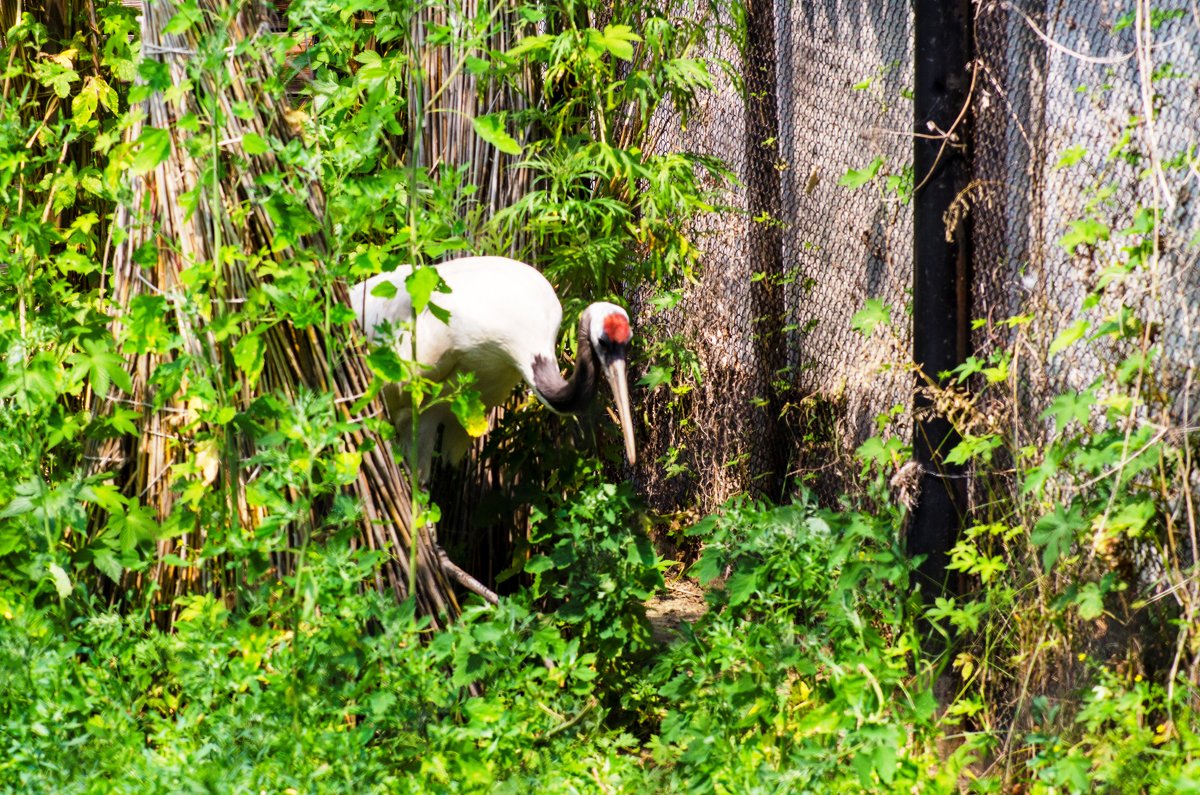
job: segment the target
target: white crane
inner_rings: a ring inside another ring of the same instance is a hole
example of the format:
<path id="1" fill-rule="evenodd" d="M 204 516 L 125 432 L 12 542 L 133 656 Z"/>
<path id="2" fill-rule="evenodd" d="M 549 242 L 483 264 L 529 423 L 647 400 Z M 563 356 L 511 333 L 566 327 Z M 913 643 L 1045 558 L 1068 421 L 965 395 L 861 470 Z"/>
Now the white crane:
<path id="1" fill-rule="evenodd" d="M 434 267 L 451 291 L 433 294 L 432 302 L 450 314 L 447 323 L 425 310 L 416 321 L 416 351 L 413 357 L 408 333 L 401 330 L 403 323 L 412 319 L 412 303 L 404 283 L 412 268 L 407 266 L 372 277 L 350 288 L 351 305 L 366 336 L 374 342 L 391 343 L 402 358 L 415 358 L 431 380 L 446 381 L 458 373 L 474 373 L 476 387 L 488 409 L 503 403 L 523 379 L 546 406 L 559 413 L 578 413 L 588 406 L 597 392 L 598 371 L 603 370 L 612 388 L 629 463 L 635 463 L 636 455 L 626 375 L 626 360 L 632 333 L 627 312 L 613 303 L 599 302 L 587 306 L 580 318 L 577 359 L 571 377 L 564 379 L 557 364 L 556 346 L 563 311 L 551 284 L 533 266 L 497 255 L 459 258 Z M 421 478 L 428 479 L 439 426 L 442 430 L 442 457 L 452 462 L 462 460 L 471 438 L 444 402 L 419 413 L 417 461 Z M 402 441 L 411 438 L 411 403 L 399 388 L 392 386 L 384 391 L 385 405 Z M 381 282 L 391 282 L 396 290 L 390 298 L 371 294 Z"/>

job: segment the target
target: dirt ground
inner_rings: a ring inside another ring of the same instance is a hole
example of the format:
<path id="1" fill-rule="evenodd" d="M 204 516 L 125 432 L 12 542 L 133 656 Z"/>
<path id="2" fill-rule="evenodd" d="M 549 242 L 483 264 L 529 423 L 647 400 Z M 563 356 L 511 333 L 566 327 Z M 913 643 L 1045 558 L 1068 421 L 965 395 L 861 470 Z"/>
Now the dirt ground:
<path id="1" fill-rule="evenodd" d="M 703 589 L 694 581 L 686 577 L 667 581 L 665 592 L 656 597 L 646 604 L 647 617 L 651 625 L 654 639 L 659 642 L 666 642 L 672 639 L 678 632 L 681 622 L 686 621 L 692 624 L 701 617 L 707 608 Z"/>

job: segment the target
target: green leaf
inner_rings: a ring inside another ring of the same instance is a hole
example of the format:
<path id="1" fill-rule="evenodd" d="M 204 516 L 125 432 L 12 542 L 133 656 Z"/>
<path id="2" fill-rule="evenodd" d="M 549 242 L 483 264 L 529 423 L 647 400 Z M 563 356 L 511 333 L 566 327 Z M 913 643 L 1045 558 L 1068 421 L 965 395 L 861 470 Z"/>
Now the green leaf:
<path id="1" fill-rule="evenodd" d="M 83 499 L 99 506 L 109 513 L 122 514 L 127 500 L 122 495 L 117 487 L 111 484 L 100 483 L 87 486 L 80 492 Z"/>
<path id="2" fill-rule="evenodd" d="M 140 432 L 137 423 L 141 416 L 140 412 L 121 407 L 119 407 L 113 410 L 106 423 L 111 428 L 119 434 L 130 435 L 136 435 Z"/>
<path id="3" fill-rule="evenodd" d="M 125 368 L 125 362 L 123 358 L 112 351 L 104 341 L 88 340 L 83 343 L 84 350 L 71 356 L 69 360 L 76 371 L 85 374 L 93 391 L 100 397 L 107 396 L 110 383 L 114 383 L 126 393 L 132 393 L 133 389 L 131 378 Z"/>
<path id="4" fill-rule="evenodd" d="M 1096 394 L 1094 388 L 1079 392 L 1071 392 L 1060 395 L 1053 400 L 1048 408 L 1040 415 L 1042 419 L 1053 418 L 1057 430 L 1061 431 L 1073 420 L 1085 426 L 1090 418 L 1092 406 L 1096 403 Z"/>
<path id="5" fill-rule="evenodd" d="M 1082 160 L 1087 154 L 1087 149 L 1081 145 L 1077 144 L 1069 147 L 1064 151 L 1055 167 L 1057 169 L 1067 168 L 1076 164 Z"/>
<path id="6" fill-rule="evenodd" d="M 855 457 L 864 464 L 864 468 L 874 463 L 881 467 L 887 467 L 898 461 L 904 450 L 903 441 L 895 437 L 884 439 L 878 436 L 871 436 L 855 450 Z"/>
<path id="7" fill-rule="evenodd" d="M 64 569 L 56 563 L 50 563 L 48 567 L 49 574 L 51 575 L 55 588 L 60 598 L 65 598 L 71 594 L 73 586 L 69 577 Z"/>
<path id="8" fill-rule="evenodd" d="M 755 593 L 758 588 L 759 572 L 757 568 L 746 571 L 738 571 L 731 576 L 727 584 L 727 590 L 730 605 L 735 606 L 745 602 Z"/>
<path id="9" fill-rule="evenodd" d="M 252 387 L 256 384 L 264 367 L 264 358 L 265 347 L 260 334 L 252 333 L 241 338 L 235 345 L 232 352 L 235 364 L 247 379 L 247 383 Z"/>
<path id="10" fill-rule="evenodd" d="M 869 336 L 880 323 L 886 325 L 890 323 L 890 307 L 879 298 L 871 298 L 866 301 L 864 308 L 856 313 L 851 320 L 851 328 L 865 336 Z"/>
<path id="11" fill-rule="evenodd" d="M 47 491 L 46 483 L 40 477 L 35 477 L 15 485 L 15 495 L 5 507 L 0 512 L 0 518 L 9 518 L 33 511 L 35 507 L 45 499 Z"/>
<path id="12" fill-rule="evenodd" d="M 850 169 L 839 179 L 837 184 L 852 189 L 856 189 L 861 187 L 871 181 L 879 172 L 885 161 L 882 156 L 878 156 L 865 167 L 861 169 Z"/>
<path id="13" fill-rule="evenodd" d="M 467 71 L 476 76 L 481 76 L 486 74 L 491 71 L 492 65 L 490 61 L 474 56 L 467 56 L 464 61 L 464 65 Z"/>
<path id="14" fill-rule="evenodd" d="M 673 369 L 671 368 L 658 365 L 651 365 L 637 383 L 640 386 L 644 386 L 650 391 L 665 383 L 669 383 L 673 376 Z"/>
<path id="15" fill-rule="evenodd" d="M 471 437 L 479 437 L 487 433 L 488 429 L 487 409 L 482 400 L 479 392 L 474 389 L 464 387 L 460 387 L 454 395 L 451 401 L 451 410 L 462 426 Z"/>
<path id="16" fill-rule="evenodd" d="M 74 98 L 71 106 L 73 124 L 80 125 L 86 124 L 92 117 L 99 104 L 99 89 L 96 83 L 98 78 L 90 76 L 85 81 L 84 86 Z"/>
<path id="17" fill-rule="evenodd" d="M 59 212 L 74 205 L 77 193 L 78 180 L 73 167 L 69 166 L 62 169 L 54 176 L 53 183 L 54 188 L 53 205 L 54 211 Z"/>
<path id="18" fill-rule="evenodd" d="M 724 567 L 716 550 L 711 553 L 706 549 L 705 553 L 701 555 L 701 558 L 694 564 L 689 573 L 703 584 L 707 584 L 719 577 Z"/>
<path id="19" fill-rule="evenodd" d="M 408 368 L 393 349 L 389 347 L 378 347 L 368 353 L 366 360 L 368 366 L 375 375 L 384 380 L 393 383 L 401 383 L 408 380 Z"/>
<path id="20" fill-rule="evenodd" d="M 26 544 L 26 534 L 22 526 L 17 523 L 0 523 L 0 558 L 13 552 L 23 548 Z"/>
<path id="21" fill-rule="evenodd" d="M 1046 572 L 1050 571 L 1063 554 L 1069 551 L 1075 539 L 1077 531 L 1083 528 L 1085 524 L 1080 506 L 1073 506 L 1068 509 L 1058 505 L 1054 511 L 1038 520 L 1031 534 L 1031 539 L 1035 545 L 1043 547 L 1042 561 Z"/>
<path id="22" fill-rule="evenodd" d="M 500 112 L 472 118 L 472 122 L 475 132 L 484 140 L 504 153 L 512 155 L 521 155 L 523 148 L 505 129 L 506 112 Z"/>
<path id="23" fill-rule="evenodd" d="M 101 105 L 111 112 L 117 112 L 119 108 L 119 97 L 116 90 L 101 77 L 88 78 L 97 88 L 98 95 Z"/>
<path id="24" fill-rule="evenodd" d="M 1053 356 L 1065 349 L 1076 343 L 1086 335 L 1090 325 L 1089 321 L 1081 318 L 1059 333 L 1052 342 L 1049 348 L 1048 355 Z"/>
<path id="25" fill-rule="evenodd" d="M 505 53 L 506 57 L 513 58 L 530 53 L 537 53 L 549 49 L 557 37 L 550 34 L 541 34 L 522 38 L 516 45 Z"/>
<path id="26" fill-rule="evenodd" d="M 1093 620 L 1099 618 L 1104 612 L 1103 594 L 1098 584 L 1094 582 L 1088 582 L 1080 591 L 1074 599 L 1081 619 L 1086 620 Z"/>
<path id="27" fill-rule="evenodd" d="M 416 268 L 405 278 L 405 287 L 412 301 L 413 317 L 419 316 L 429 305 L 432 296 L 435 291 L 448 292 L 448 288 L 436 269 L 431 267 Z"/>
<path id="28" fill-rule="evenodd" d="M 1108 226 L 1093 218 L 1086 218 L 1069 221 L 1070 231 L 1061 237 L 1058 242 L 1061 247 L 1069 253 L 1073 253 L 1079 245 L 1093 246 L 1102 241 L 1109 240 L 1110 230 Z"/>
<path id="29" fill-rule="evenodd" d="M 388 300 L 395 297 L 398 291 L 395 283 L 390 280 L 386 279 L 376 284 L 370 292 L 370 296 L 381 298 Z"/>
<path id="30" fill-rule="evenodd" d="M 994 451 L 1002 444 L 1002 438 L 997 434 L 986 434 L 978 437 L 965 433 L 960 441 L 945 458 L 946 464 L 964 464 L 975 458 L 980 458 L 985 462 L 990 462 Z"/>
<path id="31" fill-rule="evenodd" d="M 357 479 L 361 468 L 362 453 L 356 450 L 339 452 L 333 459 L 333 474 L 335 482 L 342 485 L 349 485 Z"/>
<path id="32" fill-rule="evenodd" d="M 523 567 L 525 572 L 531 574 L 538 574 L 554 568 L 553 561 L 548 556 L 542 555 L 535 555 L 528 560 Z"/>
<path id="33" fill-rule="evenodd" d="M 65 99 L 71 93 L 71 84 L 79 81 L 79 75 L 74 68 L 75 60 L 78 55 L 78 49 L 71 47 L 54 54 L 47 54 L 45 60 L 35 63 L 33 70 L 37 80 L 44 86 L 51 87 L 60 99 Z"/>
<path id="34" fill-rule="evenodd" d="M 1134 218 L 1129 228 L 1123 230 L 1123 234 L 1130 235 L 1146 235 L 1151 233 L 1154 229 L 1157 223 L 1156 212 L 1153 208 L 1139 207 L 1135 211 Z"/>
<path id="35" fill-rule="evenodd" d="M 192 2 L 182 5 L 177 12 L 167 23 L 163 30 L 166 34 L 178 35 L 186 32 L 202 19 L 202 14 L 196 3 Z"/>
<path id="36" fill-rule="evenodd" d="M 92 551 L 92 563 L 103 573 L 115 582 L 119 582 L 121 576 L 124 571 L 124 567 L 121 563 L 112 549 L 106 546 L 97 546 Z"/>
<path id="37" fill-rule="evenodd" d="M 252 132 L 243 133 L 242 140 L 242 147 L 247 154 L 253 156 L 265 154 L 270 151 L 269 143 L 262 137 Z"/>
<path id="38" fill-rule="evenodd" d="M 145 506 L 135 504 L 125 511 L 114 515 L 114 526 L 120 531 L 120 547 L 123 553 L 128 553 L 133 551 L 139 541 L 158 538 L 160 528 L 151 509 Z"/>
<path id="39" fill-rule="evenodd" d="M 633 32 L 628 25 L 607 25 L 604 30 L 601 39 L 605 48 L 615 57 L 627 61 L 632 60 L 633 54 L 633 43 L 640 43 L 643 39 Z"/>
<path id="40" fill-rule="evenodd" d="M 450 311 L 432 302 L 428 304 L 427 309 L 430 313 L 433 316 L 443 323 L 448 325 L 450 321 Z"/>
<path id="41" fill-rule="evenodd" d="M 1110 517 L 1107 524 L 1111 530 L 1122 533 L 1131 538 L 1136 538 L 1142 535 L 1144 529 L 1152 521 L 1156 514 L 1156 506 L 1151 498 L 1141 498 L 1130 502 L 1122 504 Z"/>
<path id="42" fill-rule="evenodd" d="M 1055 445 L 1046 448 L 1043 458 L 1038 465 L 1029 471 L 1024 479 L 1021 490 L 1022 494 L 1036 493 L 1040 496 L 1044 491 L 1046 484 L 1058 473 L 1066 454 L 1062 446 Z"/>
<path id="43" fill-rule="evenodd" d="M 146 127 L 136 142 L 136 151 L 130 167 L 132 173 L 136 176 L 143 175 L 148 172 L 167 159 L 171 150 L 171 139 L 169 130 L 150 127 Z"/>

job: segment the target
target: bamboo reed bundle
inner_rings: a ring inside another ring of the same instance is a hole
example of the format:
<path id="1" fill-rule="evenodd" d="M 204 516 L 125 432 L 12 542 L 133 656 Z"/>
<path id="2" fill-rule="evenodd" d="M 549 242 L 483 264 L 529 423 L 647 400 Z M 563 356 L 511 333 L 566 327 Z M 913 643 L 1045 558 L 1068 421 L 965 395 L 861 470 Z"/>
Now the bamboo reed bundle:
<path id="1" fill-rule="evenodd" d="M 422 79 L 409 82 L 409 108 L 420 110 L 421 118 L 410 118 L 410 127 L 422 129 L 416 163 L 429 169 L 443 164 L 468 168 L 462 185 L 474 187 L 474 203 L 484 215 L 491 215 L 519 199 L 531 187 L 531 172 L 513 167 L 519 157 L 502 153 L 475 133 L 472 119 L 500 111 L 513 113 L 526 107 L 537 86 L 528 68 L 518 80 L 501 80 L 481 76 L 463 66 L 468 56 L 486 57 L 487 51 L 470 52 L 457 39 L 444 46 L 427 45 L 427 31 L 433 26 L 461 29 L 484 21 L 487 31 L 484 42 L 488 51 L 502 52 L 514 47 L 529 27 L 505 0 L 464 0 L 451 6 L 434 3 L 422 7 L 414 17 L 412 37 L 415 51 L 421 54 Z M 518 236 L 507 253 L 516 254 L 524 240 Z"/>
<path id="2" fill-rule="evenodd" d="M 253 44 L 264 31 L 264 8 L 251 1 L 234 10 L 223 0 L 200 0 L 192 25 L 181 33 L 166 32 L 178 9 L 173 0 L 157 0 L 142 7 L 142 53 L 166 67 L 173 91 L 155 91 L 143 104 L 146 125 L 170 132 L 170 155 L 152 170 L 132 180 L 134 202 L 118 211 L 116 225 L 125 235 L 113 249 L 109 274 L 113 304 L 127 310 L 138 295 L 164 297 L 190 356 L 209 363 L 217 381 L 226 388 L 239 382 L 230 339 L 218 339 L 195 308 L 181 302 L 184 270 L 197 263 L 219 263 L 208 299 L 217 312 L 240 305 L 270 281 L 270 268 L 248 267 L 240 254 L 319 268 L 325 242 L 320 229 L 325 205 L 318 184 L 292 171 L 269 196 L 262 177 L 285 170 L 271 152 L 249 155 L 243 142 L 250 136 L 285 142 L 293 137 L 282 102 L 262 89 L 278 66 Z M 246 489 L 256 475 L 242 465 L 253 452 L 251 441 L 228 425 L 220 428 L 200 421 L 177 394 L 155 401 L 150 379 L 165 357 L 149 353 L 131 356 L 128 361 L 135 388 L 130 400 L 103 395 L 95 409 L 103 414 L 126 402 L 141 413 L 140 434 L 117 438 L 91 451 L 94 471 L 116 471 L 123 492 L 152 508 L 161 521 L 171 512 L 178 498 L 172 489 L 172 467 L 199 453 L 197 439 L 224 440 L 224 455 L 208 455 L 212 487 L 227 490 L 230 532 L 249 532 L 264 519 L 264 510 L 248 502 Z M 361 468 L 349 491 L 360 500 L 364 517 L 360 543 L 393 552 L 375 584 L 407 596 L 409 551 L 415 535 L 417 542 L 416 600 L 419 610 L 437 624 L 457 614 L 457 604 L 425 530 L 413 533 L 408 477 L 392 456 L 388 443 L 363 428 L 344 439 L 350 448 L 362 450 Z M 237 335 L 262 334 L 265 363 L 256 389 L 243 378 L 232 407 L 243 411 L 258 394 L 271 393 L 293 399 L 303 390 L 334 395 L 339 415 L 348 420 L 350 406 L 366 392 L 371 379 L 363 361 L 361 342 L 349 327 L 297 327 L 288 322 L 269 323 L 264 331 L 242 320 Z M 210 559 L 188 567 L 160 564 L 126 584 L 137 587 L 154 581 L 165 604 L 189 591 L 235 592 L 232 574 Z M 189 155 L 187 136 L 179 122 L 191 114 L 210 123 L 215 162 L 202 162 Z M 160 552 L 185 558 L 202 544 L 203 526 L 160 543 Z M 314 222 L 301 231 L 282 228 L 267 204 L 278 198 Z M 189 68 L 206 43 L 221 35 L 228 37 L 221 65 L 202 69 Z M 349 304 L 345 284 L 334 282 L 330 302 Z M 288 572 L 294 563 L 285 555 L 274 561 L 280 575 Z M 148 245 L 157 255 L 147 266 L 144 251 Z M 382 412 L 378 399 L 369 404 L 368 413 Z M 140 123 L 130 133 L 135 140 L 141 134 Z"/>

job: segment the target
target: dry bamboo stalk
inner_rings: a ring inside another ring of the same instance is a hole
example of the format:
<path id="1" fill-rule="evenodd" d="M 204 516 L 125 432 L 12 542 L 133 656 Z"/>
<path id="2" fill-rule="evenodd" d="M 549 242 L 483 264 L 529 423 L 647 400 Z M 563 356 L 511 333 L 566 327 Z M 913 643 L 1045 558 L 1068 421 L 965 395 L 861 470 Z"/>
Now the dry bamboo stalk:
<path id="1" fill-rule="evenodd" d="M 281 104 L 256 89 L 276 66 L 250 48 L 227 57 L 227 85 L 212 71 L 189 72 L 189 61 L 205 39 L 218 34 L 213 22 L 229 15 L 224 0 L 200 0 L 201 18 L 183 34 L 167 34 L 164 29 L 177 10 L 172 0 L 160 0 L 143 7 L 143 52 L 166 66 L 175 86 L 195 84 L 172 102 L 157 93 L 144 102 L 148 125 L 171 132 L 171 156 L 143 177 L 133 179 L 134 206 L 145 209 L 144 216 L 121 207 L 116 217 L 127 238 L 114 247 L 111 264 L 112 296 L 115 306 L 127 308 L 138 295 L 166 295 L 188 354 L 207 362 L 220 385 L 234 370 L 224 345 L 179 301 L 182 270 L 195 263 L 215 260 L 218 241 L 248 255 L 268 251 L 277 234 L 257 178 L 280 167 L 272 154 L 256 155 L 223 170 L 215 198 L 202 180 L 202 164 L 188 156 L 178 119 L 189 113 L 211 121 L 205 100 L 218 104 L 220 123 L 216 136 L 223 159 L 244 152 L 239 144 L 246 133 L 287 141 L 292 135 Z M 129 357 L 134 405 L 143 406 L 141 435 L 114 440 L 91 452 L 96 472 L 117 467 L 118 481 L 126 494 L 153 508 L 161 521 L 176 507 L 170 468 L 186 459 L 199 438 L 221 436 L 225 430 L 197 420 L 178 395 L 169 396 L 163 409 L 153 410 L 150 377 L 165 358 L 149 352 Z M 289 323 L 274 323 L 263 331 L 264 365 L 258 388 L 293 399 L 301 388 L 334 395 L 338 412 L 348 420 L 351 403 L 371 384 L 357 336 L 348 327 L 295 329 Z M 363 506 L 362 544 L 393 552 L 376 581 L 401 597 L 407 594 L 411 512 L 407 475 L 391 454 L 387 443 L 365 428 L 345 438 L 350 450 L 370 442 L 356 480 L 349 488 Z M 137 587 L 155 581 L 165 604 L 190 590 L 214 590 L 229 598 L 236 584 L 222 578 L 219 560 L 182 568 L 161 563 L 127 584 Z M 253 455 L 252 441 L 237 434 L 234 448 L 220 463 L 214 485 L 230 492 L 228 533 L 252 528 L 263 519 L 263 511 L 248 505 L 245 488 L 253 474 L 238 463 Z M 454 596 L 423 531 L 418 546 L 417 605 L 436 624 L 458 613 Z M 219 278 L 207 297 L 211 304 L 241 304 L 265 281 L 237 260 L 222 265 Z M 251 3 L 238 11 L 226 29 L 232 46 L 259 35 L 261 8 Z M 202 545 L 204 528 L 197 527 L 182 536 L 160 542 L 160 552 L 185 556 Z M 304 251 L 316 256 L 326 249 L 320 233 L 301 235 L 297 250 L 282 250 L 269 255 L 281 263 Z M 313 219 L 324 215 L 323 198 L 316 183 L 296 189 Z M 135 251 L 152 240 L 159 254 L 153 268 L 143 268 L 134 261 Z M 234 401 L 237 410 L 245 410 L 256 393 L 244 381 Z M 189 217 L 183 212 L 184 197 L 196 189 L 201 199 Z M 98 413 L 111 413 L 118 400 L 102 396 L 95 408 Z M 333 284 L 332 301 L 348 303 L 345 285 Z M 255 110 L 248 118 L 238 118 L 233 106 L 242 101 Z M 293 566 L 285 555 L 276 561 L 280 572 Z M 247 335 L 256 329 L 244 321 L 237 333 Z M 293 547 L 301 529 L 292 527 Z M 184 434 L 184 418 L 193 421 Z M 382 412 L 377 402 L 368 411 Z"/>

